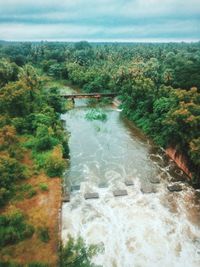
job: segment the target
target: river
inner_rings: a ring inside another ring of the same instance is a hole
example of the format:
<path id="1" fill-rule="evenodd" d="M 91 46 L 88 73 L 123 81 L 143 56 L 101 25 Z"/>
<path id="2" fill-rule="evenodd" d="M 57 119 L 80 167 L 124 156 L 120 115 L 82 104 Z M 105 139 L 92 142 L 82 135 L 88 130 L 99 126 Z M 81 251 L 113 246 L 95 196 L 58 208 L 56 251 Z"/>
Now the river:
<path id="1" fill-rule="evenodd" d="M 122 118 L 120 111 L 113 107 L 107 107 L 103 109 L 107 116 L 107 121 L 89 121 L 85 119 L 85 115 L 89 109 L 82 100 L 76 100 L 75 108 L 63 115 L 62 119 L 66 121 L 66 128 L 71 133 L 69 141 L 70 151 L 70 166 L 66 173 L 66 185 L 80 185 L 80 191 L 72 191 L 70 203 L 63 203 L 62 210 L 62 241 L 66 242 L 69 234 L 75 237 L 81 236 L 87 244 L 98 244 L 103 248 L 101 252 L 93 258 L 93 262 L 104 267 L 200 267 L 200 206 L 198 192 L 183 182 L 183 190 L 179 192 L 169 192 L 166 186 L 176 179 L 181 180 L 184 176 L 172 161 L 168 160 L 162 150 L 155 148 L 152 142 L 148 139 L 130 122 Z M 112 191 L 116 189 L 126 189 L 129 195 L 115 198 Z M 99 192 L 99 199 L 85 200 L 83 195 L 88 192 Z M 134 186 L 125 186 L 124 180 L 133 180 Z"/>

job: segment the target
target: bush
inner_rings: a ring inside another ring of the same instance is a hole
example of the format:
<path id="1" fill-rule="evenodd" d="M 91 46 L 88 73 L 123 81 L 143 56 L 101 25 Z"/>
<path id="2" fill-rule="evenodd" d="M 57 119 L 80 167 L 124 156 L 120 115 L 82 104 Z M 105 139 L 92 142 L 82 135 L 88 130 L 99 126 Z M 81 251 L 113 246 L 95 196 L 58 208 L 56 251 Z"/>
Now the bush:
<path id="1" fill-rule="evenodd" d="M 49 90 L 50 92 L 48 96 L 47 101 L 50 106 L 54 108 L 55 112 L 62 113 L 65 111 L 64 106 L 65 102 L 64 101 L 59 95 L 59 89 L 55 87 L 54 88 L 50 88 Z"/>
<path id="2" fill-rule="evenodd" d="M 41 241 L 47 243 L 50 239 L 49 233 L 49 229 L 46 227 L 39 227 L 38 230 L 38 235 Z"/>
<path id="3" fill-rule="evenodd" d="M 45 168 L 47 175 L 50 177 L 62 176 L 64 169 L 65 171 L 66 166 L 66 162 L 62 157 L 62 151 L 61 146 L 56 146 L 52 152 L 52 154 L 48 157 L 46 161 Z"/>
<path id="4" fill-rule="evenodd" d="M 38 129 L 36 128 L 42 125 L 46 125 L 45 126 L 49 127 L 53 124 L 54 120 L 55 119 L 50 116 L 46 114 L 42 113 L 34 113 L 34 118 L 32 123 L 34 128 L 34 129 Z"/>
<path id="5" fill-rule="evenodd" d="M 26 266 L 31 267 L 49 267 L 49 265 L 47 264 L 36 262 L 32 262 L 34 263 L 30 263 Z"/>
<path id="6" fill-rule="evenodd" d="M 11 194 L 10 191 L 3 187 L 1 187 L 0 190 L 0 206 L 4 205 L 9 199 Z"/>
<path id="7" fill-rule="evenodd" d="M 35 145 L 35 149 L 38 151 L 43 151 L 48 150 L 54 148 L 52 147 L 56 145 L 60 142 L 54 137 L 53 136 L 53 131 L 52 129 L 47 127 L 47 126 L 42 125 L 37 128 L 36 134 Z"/>
<path id="8" fill-rule="evenodd" d="M 29 198 L 31 198 L 37 194 L 37 191 L 33 188 L 31 188 L 28 193 L 27 196 Z"/>
<path id="9" fill-rule="evenodd" d="M 17 263 L 11 262 L 6 262 L 0 261 L 0 266 L 3 267 L 22 267 L 22 265 Z"/>
<path id="10" fill-rule="evenodd" d="M 27 224 L 24 216 L 21 212 L 17 211 L 14 211 L 13 213 L 6 215 L 0 215 L 0 247 L 3 247 L 10 244 L 14 244 L 32 236 L 34 232 L 34 227 L 31 225 Z"/>
<path id="11" fill-rule="evenodd" d="M 16 200 L 23 200 L 25 198 L 30 198 L 34 196 L 35 194 L 36 196 L 37 191 L 35 189 L 31 184 L 26 183 L 24 184 L 13 187 L 15 188 L 16 196 L 13 198 Z"/>
<path id="12" fill-rule="evenodd" d="M 17 117 L 12 119 L 12 123 L 16 129 L 17 131 L 17 133 L 22 134 L 27 133 L 29 128 L 29 125 L 26 119 L 27 118 Z"/>
<path id="13" fill-rule="evenodd" d="M 0 194 L 0 205 L 3 205 L 9 198 L 11 194 L 11 192 L 10 192 L 13 186 L 13 183 L 17 181 L 17 180 L 24 179 L 25 177 L 25 170 L 24 166 L 15 159 L 10 157 L 7 155 L 0 155 L 0 189 L 1 187 Z"/>
<path id="14" fill-rule="evenodd" d="M 62 147 L 63 157 L 65 158 L 69 158 L 70 148 L 69 150 L 68 140 L 64 140 L 62 143 Z"/>
<path id="15" fill-rule="evenodd" d="M 0 261 L 0 267 L 26 267 L 24 266 L 29 267 L 49 267 L 49 265 L 47 264 L 36 262 L 34 262 L 24 265 L 18 263 L 10 262 L 6 262 Z"/>
<path id="16" fill-rule="evenodd" d="M 91 245 L 87 247 L 82 238 L 77 238 L 79 239 L 75 240 L 71 237 L 69 237 L 69 240 L 65 247 L 61 248 L 60 259 L 60 266 L 63 267 L 67 266 L 74 267 L 94 267 L 97 265 L 92 264 L 91 260 L 93 256 L 94 256 L 99 252 L 101 252 L 100 248 L 96 245 Z"/>
<path id="17" fill-rule="evenodd" d="M 89 120 L 98 120 L 105 121 L 107 118 L 107 116 L 102 110 L 98 109 L 91 109 L 85 116 L 86 119 Z"/>
<path id="18" fill-rule="evenodd" d="M 39 186 L 42 191 L 48 191 L 49 189 L 48 190 L 48 185 L 44 183 L 40 183 Z"/>
<path id="19" fill-rule="evenodd" d="M 51 155 L 52 151 L 41 152 L 33 151 L 32 154 L 32 156 L 35 161 L 37 166 L 35 166 L 39 169 L 42 168 L 46 168 L 45 167 L 46 162 L 50 155 Z"/>

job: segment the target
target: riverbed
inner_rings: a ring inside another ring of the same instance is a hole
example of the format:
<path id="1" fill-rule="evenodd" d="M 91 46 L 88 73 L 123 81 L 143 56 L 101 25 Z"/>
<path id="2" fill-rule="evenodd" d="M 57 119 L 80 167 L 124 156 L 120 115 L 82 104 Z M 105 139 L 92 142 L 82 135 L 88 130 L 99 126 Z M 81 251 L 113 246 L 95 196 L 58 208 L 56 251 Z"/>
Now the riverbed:
<path id="1" fill-rule="evenodd" d="M 104 267 L 193 267 L 200 267 L 200 206 L 198 192 L 186 183 L 184 175 L 171 160 L 169 160 L 161 149 L 155 147 L 152 141 L 146 137 L 130 122 L 123 118 L 119 109 L 110 106 L 103 109 L 107 116 L 107 120 L 103 121 L 96 120 L 92 121 L 86 119 L 85 116 L 89 109 L 83 100 L 76 100 L 75 108 L 62 115 L 62 119 L 66 122 L 66 128 L 70 133 L 69 145 L 70 149 L 70 165 L 65 175 L 65 187 L 80 185 L 80 190 L 71 191 L 71 203 L 64 203 L 62 207 L 62 241 L 66 243 L 69 234 L 74 237 L 81 236 L 87 244 L 98 244 L 103 250 L 93 258 L 93 262 Z M 182 182 L 183 191 L 179 192 L 170 192 L 166 187 L 171 183 L 178 180 Z M 127 190 L 128 196 L 114 198 L 113 191 L 117 189 Z M 84 200 L 84 193 L 97 192 L 99 195 L 99 199 Z M 125 180 L 133 181 L 133 186 L 125 186 Z"/>

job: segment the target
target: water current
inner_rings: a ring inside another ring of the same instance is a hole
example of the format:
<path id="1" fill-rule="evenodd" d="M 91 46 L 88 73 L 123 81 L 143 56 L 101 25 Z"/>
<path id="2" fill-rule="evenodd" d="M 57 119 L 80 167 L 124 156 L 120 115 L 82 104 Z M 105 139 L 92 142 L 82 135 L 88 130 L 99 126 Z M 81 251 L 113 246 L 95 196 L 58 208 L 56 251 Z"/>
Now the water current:
<path id="1" fill-rule="evenodd" d="M 113 107 L 105 107 L 104 111 L 107 116 L 107 121 L 87 120 L 85 116 L 89 109 L 82 100 L 76 100 L 75 108 L 61 116 L 66 124 L 66 128 L 70 133 L 69 145 L 70 149 L 70 166 L 66 172 L 65 183 L 67 187 L 80 185 L 80 190 L 72 190 L 70 203 L 63 203 L 62 210 L 62 235 L 63 243 L 67 242 L 69 234 L 74 237 L 81 236 L 87 244 L 97 244 L 102 248 L 101 252 L 93 258 L 93 263 L 106 267 L 200 267 L 200 212 L 199 193 L 186 183 L 182 182 L 183 191 L 179 192 L 170 192 L 166 187 L 173 182 L 185 179 L 184 175 L 175 165 L 172 161 L 167 158 L 162 150 L 155 147 L 152 142 L 139 131 L 133 124 L 122 117 L 120 111 Z M 94 192 L 99 193 L 99 199 L 84 200 L 84 194 Z M 128 196 L 114 197 L 112 192 L 117 189 L 127 190 Z M 133 181 L 133 186 L 125 186 L 125 180 Z"/>

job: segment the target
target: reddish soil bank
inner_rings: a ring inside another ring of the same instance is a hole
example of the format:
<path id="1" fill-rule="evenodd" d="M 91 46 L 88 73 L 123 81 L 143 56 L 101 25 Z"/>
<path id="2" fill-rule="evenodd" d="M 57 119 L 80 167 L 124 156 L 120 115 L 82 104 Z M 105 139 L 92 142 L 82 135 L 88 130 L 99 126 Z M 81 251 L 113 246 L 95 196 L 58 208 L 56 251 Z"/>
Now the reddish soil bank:
<path id="1" fill-rule="evenodd" d="M 174 148 L 167 148 L 166 150 L 166 154 L 173 160 L 175 161 L 179 168 L 185 172 L 191 179 L 192 177 L 192 175 L 188 167 L 187 161 L 183 154 L 178 153 L 176 149 Z"/>

